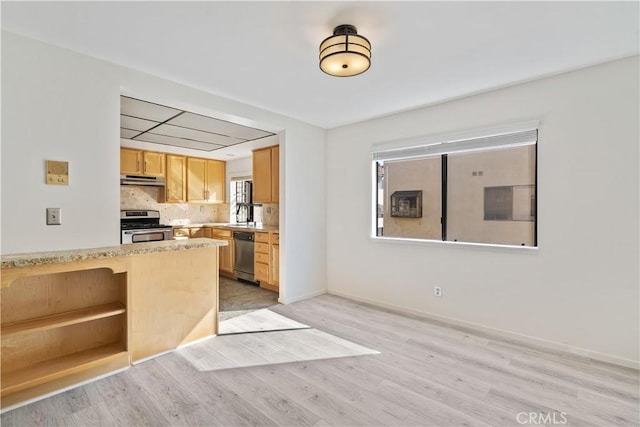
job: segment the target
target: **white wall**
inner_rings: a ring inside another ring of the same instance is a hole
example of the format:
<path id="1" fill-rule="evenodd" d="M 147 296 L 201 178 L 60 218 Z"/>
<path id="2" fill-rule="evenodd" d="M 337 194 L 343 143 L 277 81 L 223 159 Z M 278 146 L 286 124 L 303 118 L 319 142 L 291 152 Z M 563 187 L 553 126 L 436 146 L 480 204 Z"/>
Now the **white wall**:
<path id="1" fill-rule="evenodd" d="M 324 177 L 325 165 L 325 131 L 289 118 L 136 71 L 3 31 L 2 45 L 2 254 L 119 245 L 119 97 L 121 93 L 229 120 L 242 119 L 245 124 L 281 133 L 281 229 L 281 299 L 286 302 L 322 292 L 326 289 L 325 272 L 326 249 L 324 236 L 326 231 L 325 208 L 326 194 Z M 70 161 L 70 184 L 67 188 L 44 185 L 44 163 L 46 159 Z M 62 207 L 63 226 L 45 226 L 45 207 Z"/>
<path id="2" fill-rule="evenodd" d="M 252 176 L 252 157 L 247 157 L 245 158 L 235 159 L 226 162 L 226 166 L 227 184 L 230 184 L 230 180 L 232 177 L 243 176 Z"/>
<path id="3" fill-rule="evenodd" d="M 634 365 L 638 363 L 639 309 L 639 117 L 638 56 L 446 103 L 328 131 L 327 165 L 328 291 L 410 311 L 445 317 L 546 341 L 560 347 L 569 346 L 601 358 Z M 372 241 L 370 237 L 371 175 L 370 152 L 373 143 L 507 124 L 540 119 L 538 183 L 539 199 L 539 251 L 500 250 L 442 244 L 418 245 Z M 433 285 L 443 286 L 443 298 L 433 297 Z M 345 217 L 345 208 L 353 213 Z"/>

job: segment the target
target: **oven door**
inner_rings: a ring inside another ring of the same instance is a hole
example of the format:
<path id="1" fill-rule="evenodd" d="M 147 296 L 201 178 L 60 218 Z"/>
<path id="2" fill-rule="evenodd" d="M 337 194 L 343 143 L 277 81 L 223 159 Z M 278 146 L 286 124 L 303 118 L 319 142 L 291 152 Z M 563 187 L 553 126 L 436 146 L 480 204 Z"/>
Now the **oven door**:
<path id="1" fill-rule="evenodd" d="M 156 241 L 171 240 L 173 236 L 171 235 L 173 234 L 172 229 L 143 229 L 139 230 L 128 230 L 122 231 L 121 236 L 121 243 L 126 244 L 144 242 L 151 242 Z"/>

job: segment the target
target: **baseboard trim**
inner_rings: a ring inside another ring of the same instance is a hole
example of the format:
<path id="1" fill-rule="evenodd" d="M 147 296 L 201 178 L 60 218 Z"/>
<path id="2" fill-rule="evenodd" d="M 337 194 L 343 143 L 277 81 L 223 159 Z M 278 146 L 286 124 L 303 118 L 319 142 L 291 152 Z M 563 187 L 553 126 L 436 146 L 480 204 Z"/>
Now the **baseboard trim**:
<path id="1" fill-rule="evenodd" d="M 448 324 L 452 326 L 465 328 L 496 336 L 500 338 L 505 338 L 525 344 L 537 346 L 548 350 L 559 351 L 593 359 L 599 361 L 638 370 L 640 370 L 640 361 L 636 361 L 583 348 L 535 337 L 517 333 L 472 322 L 465 321 L 438 315 L 432 313 L 415 310 L 354 295 L 340 291 L 328 290 L 327 293 L 392 311 L 401 314 L 407 314 Z"/>
<path id="2" fill-rule="evenodd" d="M 284 298 L 280 297 L 278 298 L 278 302 L 282 304 L 288 304 L 307 299 L 326 294 L 328 290 L 324 289 L 319 291 L 318 291 L 298 296 L 290 298 Z"/>

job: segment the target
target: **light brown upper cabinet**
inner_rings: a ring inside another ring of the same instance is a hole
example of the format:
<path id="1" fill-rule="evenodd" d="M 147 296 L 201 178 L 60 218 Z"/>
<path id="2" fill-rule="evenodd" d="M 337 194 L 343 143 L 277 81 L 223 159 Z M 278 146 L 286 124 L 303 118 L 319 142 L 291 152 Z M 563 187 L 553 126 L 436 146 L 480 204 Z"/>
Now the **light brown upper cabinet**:
<path id="1" fill-rule="evenodd" d="M 120 151 L 121 174 L 130 175 L 155 176 L 165 176 L 165 154 L 163 153 L 146 151 L 127 148 L 121 148 Z"/>
<path id="2" fill-rule="evenodd" d="M 279 147 L 278 145 L 255 150 L 253 152 L 253 200 L 257 203 L 278 203 L 279 199 Z"/>
<path id="3" fill-rule="evenodd" d="M 141 173 L 142 151 L 124 148 L 120 148 L 120 168 L 121 174 L 129 174 L 136 175 Z"/>
<path id="4" fill-rule="evenodd" d="M 225 199 L 225 162 L 222 161 L 188 157 L 187 160 L 187 201 L 193 203 L 224 203 Z"/>
<path id="5" fill-rule="evenodd" d="M 144 151 L 143 154 L 143 167 L 142 174 L 148 176 L 156 176 L 160 177 L 165 176 L 165 153 Z"/>
<path id="6" fill-rule="evenodd" d="M 186 157 L 182 156 L 167 154 L 166 159 L 166 203 L 186 203 Z"/>

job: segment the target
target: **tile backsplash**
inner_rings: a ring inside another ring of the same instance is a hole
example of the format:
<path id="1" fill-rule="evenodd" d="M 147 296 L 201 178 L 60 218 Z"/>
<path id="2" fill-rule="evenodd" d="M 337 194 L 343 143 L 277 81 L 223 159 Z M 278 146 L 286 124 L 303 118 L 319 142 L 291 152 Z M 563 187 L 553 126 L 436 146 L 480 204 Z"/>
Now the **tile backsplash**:
<path id="1" fill-rule="evenodd" d="M 223 223 L 230 223 L 230 204 L 198 204 L 176 203 L 157 203 L 160 187 L 132 186 L 121 186 L 121 209 L 139 209 L 158 210 L 160 214 L 160 223 L 171 225 L 183 225 L 193 223 L 206 223 L 210 222 Z M 277 226 L 279 222 L 279 204 L 263 204 L 263 224 Z"/>
<path id="2" fill-rule="evenodd" d="M 160 213 L 160 220 L 162 224 L 175 225 L 182 225 L 192 223 L 221 222 L 228 222 L 229 212 L 229 204 L 224 204 L 220 205 L 204 204 L 168 203 L 157 203 L 160 187 L 127 186 L 121 186 L 121 209 L 139 209 L 158 210 Z"/>
<path id="3" fill-rule="evenodd" d="M 263 204 L 262 217 L 262 221 L 264 225 L 268 225 L 277 226 L 279 225 L 279 204 L 267 204 Z"/>

